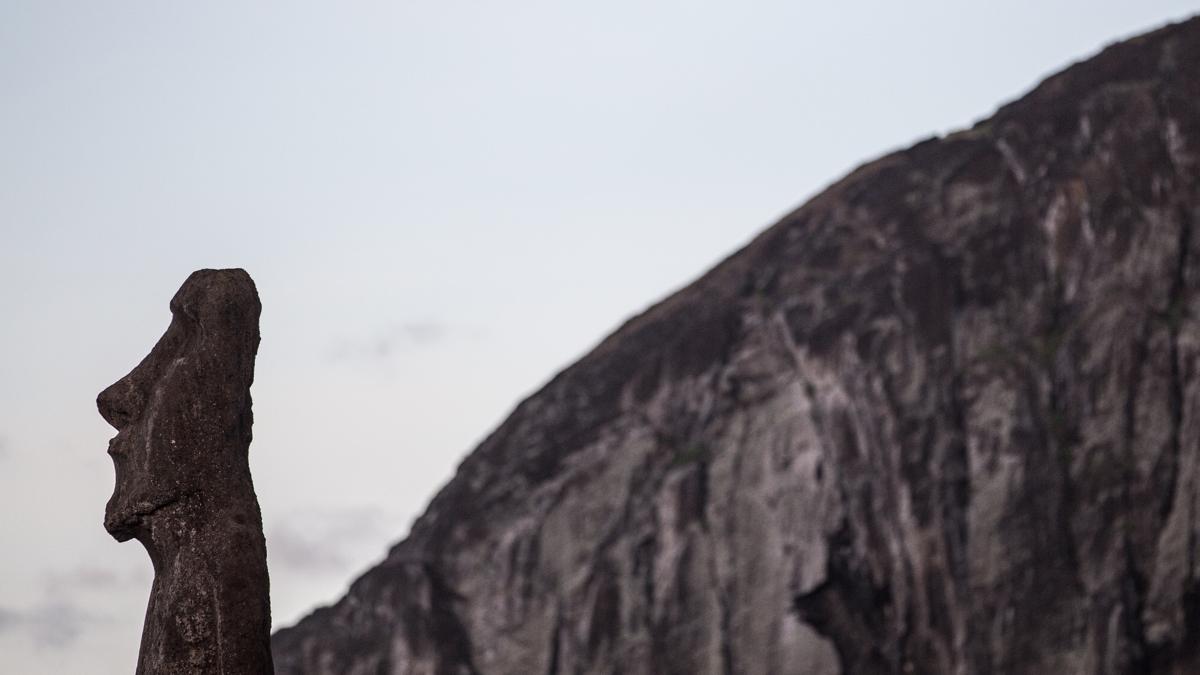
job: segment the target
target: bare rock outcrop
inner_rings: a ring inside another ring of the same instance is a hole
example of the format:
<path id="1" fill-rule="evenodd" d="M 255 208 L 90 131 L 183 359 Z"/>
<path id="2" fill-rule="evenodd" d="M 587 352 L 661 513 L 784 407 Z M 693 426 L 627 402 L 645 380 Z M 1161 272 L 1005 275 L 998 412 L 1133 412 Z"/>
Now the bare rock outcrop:
<path id="1" fill-rule="evenodd" d="M 119 542 L 135 538 L 145 546 L 154 567 L 154 579 L 145 621 L 137 673 L 141 675 L 267 675 L 271 673 L 269 585 L 260 513 L 248 466 L 252 416 L 250 392 L 259 337 L 258 321 L 261 308 L 253 280 L 241 269 L 195 271 L 171 300 L 172 322 L 150 353 L 133 371 L 98 395 L 100 414 L 118 431 L 108 448 L 116 469 L 116 487 L 105 511 L 105 527 Z"/>
<path id="2" fill-rule="evenodd" d="M 1197 673 L 1200 662 L 1200 235 L 1200 20 L 1193 19 L 1117 45 L 1064 71 L 971 129 L 922 143 L 865 165 L 790 215 L 697 281 L 638 316 L 524 402 L 467 459 L 403 540 L 340 599 L 273 637 L 279 671 L 291 675 L 620 673 L 624 675 L 958 673 Z"/>

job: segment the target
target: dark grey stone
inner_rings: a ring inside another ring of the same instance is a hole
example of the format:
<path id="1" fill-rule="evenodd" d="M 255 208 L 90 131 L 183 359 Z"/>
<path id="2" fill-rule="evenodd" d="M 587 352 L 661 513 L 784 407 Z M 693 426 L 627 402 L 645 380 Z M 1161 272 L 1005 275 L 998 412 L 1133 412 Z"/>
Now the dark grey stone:
<path id="1" fill-rule="evenodd" d="M 269 586 L 260 512 L 247 463 L 252 423 L 250 390 L 259 338 L 258 321 L 261 307 L 253 281 L 243 269 L 199 270 L 187 279 L 171 301 L 172 323 L 148 355 L 132 372 L 102 392 L 97 401 L 101 415 L 119 432 L 108 445 L 116 470 L 116 488 L 105 510 L 105 529 L 120 542 L 135 538 L 146 547 L 155 570 L 145 622 L 137 671 L 138 675 L 265 674 L 274 672 L 269 645 L 270 623 Z"/>
<path id="2" fill-rule="evenodd" d="M 344 598 L 275 635 L 278 670 L 289 675 L 393 674 L 582 675 L 1200 674 L 1200 230 L 1200 18 L 1118 44 L 1060 73 L 972 128 L 921 143 L 863 166 L 785 218 L 700 279 L 630 321 L 520 405 L 470 456 L 387 558 L 355 581 Z"/>

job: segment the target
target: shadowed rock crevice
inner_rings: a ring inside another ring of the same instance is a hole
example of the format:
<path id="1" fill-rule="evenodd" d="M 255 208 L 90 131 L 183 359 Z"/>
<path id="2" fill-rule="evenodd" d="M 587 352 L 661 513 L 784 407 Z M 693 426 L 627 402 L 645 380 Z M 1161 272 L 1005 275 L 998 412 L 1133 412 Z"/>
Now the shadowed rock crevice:
<path id="1" fill-rule="evenodd" d="M 825 582 L 811 591 L 795 598 L 795 607 L 801 619 L 834 642 L 843 672 L 870 674 L 901 672 L 897 653 L 885 654 L 886 641 L 876 639 L 887 632 L 887 615 L 895 612 L 888 588 L 877 586 L 869 577 L 869 573 L 857 567 L 858 556 L 854 555 L 850 532 L 844 528 L 836 532 L 830 542 L 829 560 Z"/>

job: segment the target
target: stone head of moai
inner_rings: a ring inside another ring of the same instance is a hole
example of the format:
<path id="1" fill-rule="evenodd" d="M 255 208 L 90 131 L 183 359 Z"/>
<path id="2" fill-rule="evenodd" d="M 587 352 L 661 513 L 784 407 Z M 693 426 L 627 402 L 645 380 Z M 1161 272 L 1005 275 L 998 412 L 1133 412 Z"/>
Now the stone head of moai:
<path id="1" fill-rule="evenodd" d="M 248 463 L 248 447 L 251 440 L 252 416 L 249 394 L 259 337 L 258 321 L 261 308 L 252 279 L 242 270 L 202 270 L 191 275 L 171 300 L 172 321 L 164 335 L 136 368 L 98 395 L 100 415 L 119 432 L 108 445 L 116 470 L 116 486 L 105 513 L 105 528 L 121 542 L 135 537 L 150 547 L 153 520 L 161 508 L 220 488 L 223 493 L 250 489 Z"/>
<path id="2" fill-rule="evenodd" d="M 261 307 L 254 282 L 243 269 L 201 270 L 191 274 L 170 302 L 171 324 L 140 365 L 98 395 L 99 414 L 119 432 L 108 444 L 116 475 L 115 488 L 105 510 L 104 527 L 118 542 L 136 538 L 148 551 L 155 573 L 143 637 L 138 673 L 270 672 L 268 581 L 260 512 L 247 461 L 252 432 L 251 386 L 260 337 L 258 323 Z"/>

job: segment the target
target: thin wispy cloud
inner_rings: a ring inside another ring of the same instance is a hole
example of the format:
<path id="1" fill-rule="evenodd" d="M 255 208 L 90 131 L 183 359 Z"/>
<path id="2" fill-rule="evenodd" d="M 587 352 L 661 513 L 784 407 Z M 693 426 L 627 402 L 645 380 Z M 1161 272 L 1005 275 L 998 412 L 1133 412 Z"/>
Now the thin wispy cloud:
<path id="1" fill-rule="evenodd" d="M 106 622 L 106 617 L 89 612 L 76 604 L 61 600 L 51 600 L 25 609 L 16 609 L 8 607 L 0 607 L 0 634 L 11 633 L 24 633 L 38 648 L 53 649 L 65 649 L 73 645 L 90 625 Z"/>
<path id="2" fill-rule="evenodd" d="M 268 559 L 300 572 L 323 573 L 343 571 L 354 562 L 352 553 L 375 541 L 386 541 L 389 535 L 394 535 L 392 517 L 378 508 L 365 507 L 353 509 L 332 511 L 318 511 L 294 514 L 273 524 L 267 533 Z"/>
<path id="3" fill-rule="evenodd" d="M 111 622 L 110 614 L 94 611 L 89 607 L 107 607 L 114 592 L 124 593 L 131 588 L 144 586 L 149 575 L 141 569 L 130 569 L 123 572 L 91 564 L 83 564 L 66 569 L 52 569 L 42 573 L 42 600 L 26 607 L 0 606 L 0 635 L 11 634 L 25 636 L 37 649 L 68 650 L 89 630 L 98 629 Z"/>
<path id="4" fill-rule="evenodd" d="M 293 524 L 280 524 L 268 534 L 270 560 L 280 562 L 292 569 L 304 571 L 335 571 L 341 569 L 345 561 L 337 549 L 332 546 L 330 542 L 319 541 Z"/>
<path id="5" fill-rule="evenodd" d="M 140 568 L 130 569 L 123 572 L 95 565 L 83 564 L 64 570 L 51 570 L 44 573 L 43 584 L 48 595 L 56 597 L 70 596 L 78 592 L 104 591 L 115 590 L 144 585 L 151 577 L 149 570 Z"/>
<path id="6" fill-rule="evenodd" d="M 397 355 L 444 343 L 449 340 L 464 337 L 477 337 L 481 331 L 434 320 L 411 320 L 392 325 L 382 329 L 372 336 L 356 338 L 343 338 L 336 341 L 327 351 L 327 359 L 332 362 L 359 361 L 376 361 L 387 360 Z"/>

